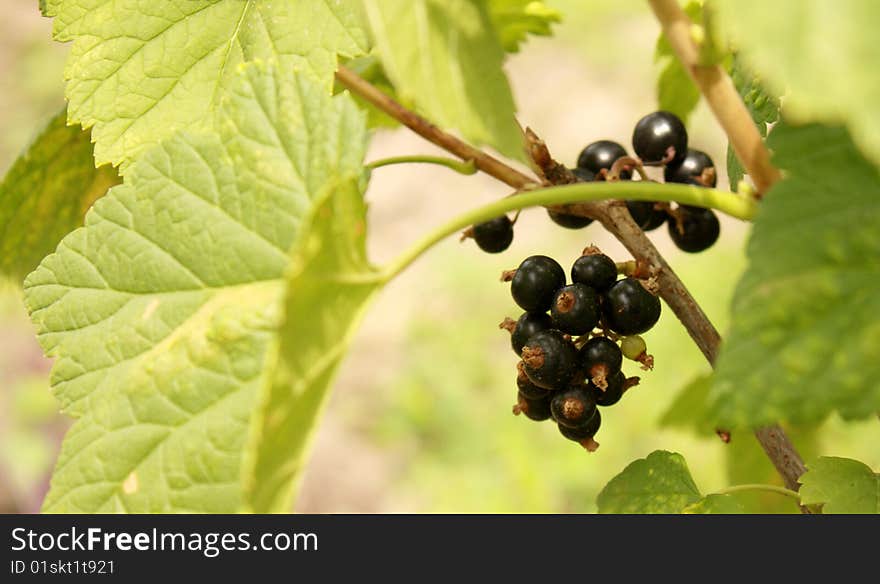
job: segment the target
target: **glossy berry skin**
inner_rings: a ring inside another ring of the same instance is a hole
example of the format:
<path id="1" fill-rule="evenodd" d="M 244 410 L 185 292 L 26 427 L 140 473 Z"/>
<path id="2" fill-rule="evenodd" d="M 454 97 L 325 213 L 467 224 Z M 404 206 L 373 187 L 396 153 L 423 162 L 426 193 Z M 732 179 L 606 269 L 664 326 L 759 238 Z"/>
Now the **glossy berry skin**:
<path id="1" fill-rule="evenodd" d="M 717 241 L 720 233 L 720 223 L 713 210 L 696 207 L 681 205 L 678 210 L 681 226 L 681 231 L 677 220 L 670 220 L 668 227 L 669 234 L 672 240 L 679 249 L 691 253 L 697 253 L 709 248 Z"/>
<path id="2" fill-rule="evenodd" d="M 659 319 L 661 311 L 661 307 L 659 299 L 646 290 L 637 279 L 629 277 L 618 281 L 604 294 L 603 313 L 607 326 L 620 335 L 631 335 L 645 332 L 654 326 Z"/>
<path id="3" fill-rule="evenodd" d="M 475 224 L 473 227 L 473 237 L 480 249 L 488 253 L 499 253 L 504 251 L 510 246 L 514 235 L 512 222 L 505 214 L 482 223 Z"/>
<path id="4" fill-rule="evenodd" d="M 601 374 L 607 378 L 620 371 L 622 365 L 623 357 L 621 350 L 615 342 L 605 337 L 592 337 L 579 351 L 582 366 L 588 378 Z"/>
<path id="5" fill-rule="evenodd" d="M 590 383 L 590 390 L 597 406 L 607 407 L 616 404 L 621 398 L 623 394 L 626 378 L 621 370 L 607 378 L 608 386 L 604 391 Z"/>
<path id="6" fill-rule="evenodd" d="M 596 406 L 593 394 L 585 384 L 562 391 L 555 392 L 550 403 L 552 417 L 558 424 L 572 428 L 583 426 L 590 421 L 596 412 Z"/>
<path id="7" fill-rule="evenodd" d="M 518 393 L 524 397 L 533 400 L 541 400 L 550 397 L 550 390 L 536 386 L 529 380 L 523 369 L 524 365 L 521 360 L 517 366 L 517 383 Z"/>
<path id="8" fill-rule="evenodd" d="M 562 213 L 548 209 L 547 211 L 548 215 L 553 222 L 562 227 L 568 229 L 581 229 L 593 223 L 593 219 L 576 215 Z"/>
<path id="9" fill-rule="evenodd" d="M 655 209 L 655 202 L 651 201 L 632 201 L 628 200 L 626 203 L 627 208 L 635 223 L 644 231 L 650 231 L 659 227 L 667 220 L 668 215 L 664 209 Z"/>
<path id="10" fill-rule="evenodd" d="M 561 288 L 557 293 L 551 306 L 551 317 L 555 327 L 565 333 L 572 335 L 581 335 L 589 332 L 598 325 L 600 314 L 600 298 L 598 293 L 592 288 L 584 284 L 576 283 Z"/>
<path id="11" fill-rule="evenodd" d="M 681 120 L 674 113 L 663 111 L 657 111 L 644 116 L 636 125 L 632 136 L 633 148 L 639 158 L 645 163 L 657 163 L 667 159 L 670 147 L 675 149 L 675 157 L 667 164 L 676 164 L 683 160 L 687 153 L 688 137 L 686 129 Z"/>
<path id="12" fill-rule="evenodd" d="M 538 255 L 526 258 L 517 269 L 511 283 L 511 293 L 515 302 L 526 311 L 545 312 L 549 310 L 557 291 L 565 285 L 565 273 L 562 267 L 554 260 L 546 256 Z"/>
<path id="13" fill-rule="evenodd" d="M 523 369 L 530 381 L 540 387 L 553 390 L 566 387 L 578 371 L 577 356 L 577 350 L 571 340 L 566 338 L 562 332 L 554 329 L 550 329 L 536 334 L 531 337 L 523 349 L 522 354 L 524 365 Z"/>
<path id="14" fill-rule="evenodd" d="M 695 149 L 689 148 L 685 157 L 680 163 L 673 165 L 667 165 L 664 171 L 664 178 L 666 182 L 679 183 L 688 183 L 693 179 L 701 176 L 705 169 L 710 168 L 714 168 L 714 163 L 710 157 L 704 152 Z M 713 179 L 709 187 L 715 187 L 717 183 L 717 176 L 713 176 Z"/>
<path id="15" fill-rule="evenodd" d="M 575 261 L 571 269 L 571 279 L 573 283 L 578 283 L 586 285 L 592 288 L 598 292 L 603 292 L 609 288 L 617 279 L 617 267 L 614 261 L 609 257 L 603 254 L 583 255 Z"/>
<path id="16" fill-rule="evenodd" d="M 573 441 L 578 442 L 591 438 L 597 433 L 601 425 L 601 415 L 599 411 L 596 411 L 591 419 L 587 423 L 580 427 L 572 428 L 558 423 L 557 425 L 562 435 L 566 438 Z"/>
<path id="17" fill-rule="evenodd" d="M 619 158 L 628 155 L 623 146 L 611 140 L 600 140 L 587 145 L 581 152 L 577 161 L 577 167 L 596 173 L 603 169 L 609 170 L 615 161 Z"/>
<path id="18" fill-rule="evenodd" d="M 550 406 L 550 393 L 547 397 L 540 399 L 531 399 L 520 393 L 518 396 L 518 403 L 519 411 L 525 415 L 530 419 L 534 421 L 543 421 L 552 418 Z"/>
<path id="19" fill-rule="evenodd" d="M 523 347 L 531 336 L 541 331 L 553 328 L 552 318 L 544 312 L 526 312 L 520 316 L 511 335 L 511 345 L 514 352 L 519 356 Z"/>

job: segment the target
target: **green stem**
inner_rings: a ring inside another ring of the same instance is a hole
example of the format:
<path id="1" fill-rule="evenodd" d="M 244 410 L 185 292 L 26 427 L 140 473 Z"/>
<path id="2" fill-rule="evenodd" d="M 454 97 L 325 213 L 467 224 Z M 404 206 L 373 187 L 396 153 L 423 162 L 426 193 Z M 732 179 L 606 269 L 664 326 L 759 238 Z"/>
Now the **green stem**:
<path id="1" fill-rule="evenodd" d="M 723 495 L 746 491 L 763 491 L 772 492 L 793 498 L 799 502 L 800 500 L 799 494 L 795 491 L 779 486 L 763 484 L 742 484 L 728 487 L 715 492 L 714 494 Z"/>
<path id="2" fill-rule="evenodd" d="M 447 157 L 424 155 L 405 155 L 380 159 L 366 164 L 367 168 L 372 170 L 383 166 L 406 163 L 424 163 L 435 164 L 445 166 L 461 174 L 470 175 L 477 173 L 477 168 L 472 160 L 463 161 Z"/>
<path id="3" fill-rule="evenodd" d="M 427 250 L 443 239 L 471 225 L 485 221 L 511 211 L 537 206 L 546 206 L 612 199 L 677 202 L 684 204 L 715 209 L 740 219 L 751 220 L 758 209 L 755 201 L 728 192 L 682 184 L 658 183 L 644 181 L 624 182 L 587 182 L 556 186 L 518 193 L 462 214 L 430 233 L 406 251 L 383 270 L 383 280 L 389 281 L 405 269 Z"/>

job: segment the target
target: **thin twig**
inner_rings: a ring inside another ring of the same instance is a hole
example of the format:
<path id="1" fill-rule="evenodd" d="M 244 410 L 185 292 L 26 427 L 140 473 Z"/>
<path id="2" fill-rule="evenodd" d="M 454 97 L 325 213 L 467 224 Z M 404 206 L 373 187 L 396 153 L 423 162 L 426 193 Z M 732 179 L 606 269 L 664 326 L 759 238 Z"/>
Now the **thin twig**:
<path id="1" fill-rule="evenodd" d="M 766 193 L 780 177 L 780 172 L 770 163 L 770 155 L 757 128 L 730 78 L 720 65 L 703 65 L 699 63 L 699 50 L 691 35 L 692 22 L 680 7 L 678 0 L 648 0 L 663 29 L 663 33 L 680 61 L 692 77 L 727 136 L 737 156 L 752 179 L 759 194 Z"/>
<path id="2" fill-rule="evenodd" d="M 565 211 L 598 219 L 630 252 L 636 260 L 646 265 L 657 274 L 661 296 L 679 319 L 709 362 L 714 365 L 720 343 L 720 335 L 679 278 L 627 212 L 624 204 L 618 200 L 560 206 Z M 424 138 L 463 160 L 473 160 L 477 168 L 516 189 L 532 189 L 540 184 L 513 168 L 447 133 L 398 103 L 347 68 L 341 66 L 336 75 L 341 84 L 362 97 L 387 114 L 405 125 Z M 803 462 L 782 429 L 778 425 L 756 431 L 755 435 L 783 478 L 785 485 L 793 490 L 797 490 L 797 479 L 803 471 Z"/>

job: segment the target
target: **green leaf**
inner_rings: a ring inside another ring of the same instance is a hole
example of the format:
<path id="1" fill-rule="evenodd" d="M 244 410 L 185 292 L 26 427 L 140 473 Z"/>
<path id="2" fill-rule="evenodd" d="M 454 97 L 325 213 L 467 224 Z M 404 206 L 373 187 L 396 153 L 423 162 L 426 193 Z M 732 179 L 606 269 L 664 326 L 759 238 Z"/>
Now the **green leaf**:
<path id="1" fill-rule="evenodd" d="M 302 222 L 317 198 L 345 177 L 360 177 L 365 146 L 364 118 L 347 96 L 329 97 L 324 85 L 284 69 L 253 65 L 242 69 L 222 106 L 216 126 L 222 134 L 180 134 L 154 148 L 132 165 L 123 185 L 113 188 L 86 216 L 85 227 L 72 232 L 25 282 L 25 300 L 45 352 L 56 359 L 50 381 L 65 410 L 78 419 L 66 437 L 43 509 L 53 512 L 233 512 L 241 508 L 240 464 L 256 393 L 273 374 L 269 357 L 283 317 L 289 254 Z"/>
<path id="2" fill-rule="evenodd" d="M 876 23 L 880 21 L 880 4 L 873 0 L 846 0 L 838 2 L 804 2 L 800 0 L 782 0 L 770 3 L 760 0 L 719 0 L 714 3 L 718 10 L 720 24 L 728 28 L 742 55 L 756 71 L 766 78 L 766 82 L 777 95 L 786 94 L 785 109 L 789 119 L 797 122 L 820 121 L 837 124 L 845 121 L 857 142 L 876 161 L 880 160 L 880 108 L 875 106 L 880 100 L 880 76 L 872 73 L 880 59 L 880 47 L 875 38 Z"/>
<path id="3" fill-rule="evenodd" d="M 538 36 L 552 36 L 552 24 L 562 21 L 560 12 L 547 6 L 543 1 L 531 0 L 488 0 L 488 7 L 491 20 L 504 50 L 511 53 L 517 52 L 530 34 Z"/>
<path id="4" fill-rule="evenodd" d="M 303 455 L 317 416 L 330 384 L 367 302 L 380 285 L 379 274 L 367 261 L 365 245 L 366 225 L 366 207 L 357 185 L 350 181 L 338 188 L 315 209 L 310 227 L 304 229 L 287 276 L 288 293 L 285 302 L 285 321 L 280 330 L 280 345 L 272 356 L 274 375 L 263 387 L 253 422 L 250 443 L 246 456 L 244 480 L 246 509 L 253 512 L 285 512 L 290 510 L 297 479 L 303 466 Z"/>
<path id="5" fill-rule="evenodd" d="M 336 66 L 336 55 L 355 56 L 366 52 L 367 42 L 358 1 L 286 0 L 267 2 L 252 0 L 151 0 L 48 0 L 46 14 L 55 17 L 53 34 L 61 42 L 73 41 L 66 69 L 70 120 L 92 129 L 97 163 L 128 164 L 136 155 L 179 130 L 192 129 L 211 119 L 225 90 L 234 82 L 238 65 L 249 60 L 276 61 L 283 70 L 305 69 L 318 75 L 329 89 Z"/>
<path id="6" fill-rule="evenodd" d="M 880 272 L 880 175 L 875 167 L 863 158 L 844 128 L 813 125 L 798 127 L 778 125 L 769 139 L 775 164 L 785 171 L 785 177 L 767 195 L 756 219 L 748 250 L 749 266 L 737 287 L 732 307 L 733 325 L 720 354 L 710 399 L 712 412 L 722 426 L 758 426 L 782 420 L 797 422 L 819 421 L 836 409 L 846 418 L 866 417 L 880 410 L 880 365 L 875 357 L 880 353 L 880 298 L 875 291 Z"/>
<path id="7" fill-rule="evenodd" d="M 664 63 L 657 81 L 657 97 L 659 109 L 672 112 L 686 122 L 690 115 L 699 103 L 700 93 L 687 71 L 676 57 L 671 46 L 662 31 L 655 47 L 655 60 Z M 703 12 L 702 3 L 698 1 L 691 1 L 683 8 L 686 14 L 695 22 L 701 22 Z"/>
<path id="8" fill-rule="evenodd" d="M 880 514 L 880 475 L 876 474 L 865 464 L 857 460 L 835 457 L 820 457 L 812 464 L 808 465 L 808 470 L 798 479 L 802 486 L 800 490 L 801 500 L 804 505 L 823 504 L 823 514 Z"/>
<path id="9" fill-rule="evenodd" d="M 484 1 L 466 0 L 365 0 L 366 9 L 378 53 L 389 77 L 403 99 L 414 104 L 433 122 L 442 127 L 457 129 L 470 141 L 491 146 L 506 156 L 524 159 L 522 135 L 515 120 L 515 107 L 509 84 L 502 68 L 505 52 L 495 35 Z"/>
<path id="10" fill-rule="evenodd" d="M 696 377 L 680 390 L 677 396 L 660 418 L 659 427 L 691 430 L 700 435 L 714 435 L 715 427 L 708 418 L 707 405 L 707 400 L 712 383 L 712 374 L 704 374 Z"/>
<path id="11" fill-rule="evenodd" d="M 700 92 L 685 69 L 677 59 L 669 59 L 661 72 L 657 82 L 658 109 L 672 112 L 686 122 L 690 115 L 699 103 Z"/>
<path id="12" fill-rule="evenodd" d="M 120 180 L 110 165 L 95 169 L 89 133 L 76 126 L 66 126 L 66 113 L 63 109 L 59 114 L 55 115 L 27 149 L 18 158 L 0 183 L 0 273 L 19 281 L 37 266 L 42 258 L 53 250 L 65 235 L 82 224 L 85 213 L 94 201 Z"/>
<path id="13" fill-rule="evenodd" d="M 743 179 L 745 175 L 745 172 L 732 146 L 728 143 L 726 159 L 729 187 L 733 192 L 738 192 L 739 184 Z"/>
<path id="14" fill-rule="evenodd" d="M 654 451 L 647 458 L 634 461 L 608 483 L 598 495 L 597 504 L 599 513 L 679 513 L 687 506 L 700 500 L 701 495 L 692 478 L 684 458 L 679 454 L 666 451 Z"/>
<path id="15" fill-rule="evenodd" d="M 386 73 L 379 59 L 374 55 L 367 55 L 346 61 L 344 65 L 356 73 L 365 80 L 377 88 L 385 94 L 402 103 L 401 99 Z M 400 126 L 399 122 L 382 111 L 362 97 L 352 93 L 352 97 L 361 109 L 367 112 L 367 124 L 369 128 L 395 128 Z M 345 87 L 337 80 L 334 84 L 334 94 L 344 91 Z"/>
<path id="16" fill-rule="evenodd" d="M 683 513 L 686 514 L 742 514 L 746 513 L 744 508 L 733 496 L 726 494 L 710 494 L 702 499 L 684 508 Z"/>

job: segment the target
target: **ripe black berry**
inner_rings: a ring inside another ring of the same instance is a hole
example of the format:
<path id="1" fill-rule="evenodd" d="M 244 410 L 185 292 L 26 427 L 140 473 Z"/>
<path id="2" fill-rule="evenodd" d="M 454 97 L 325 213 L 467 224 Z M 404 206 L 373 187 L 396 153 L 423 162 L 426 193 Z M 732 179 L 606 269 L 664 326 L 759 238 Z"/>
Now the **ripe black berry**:
<path id="1" fill-rule="evenodd" d="M 499 253 L 504 251 L 510 246 L 514 235 L 512 222 L 505 214 L 482 223 L 478 223 L 473 226 L 473 237 L 479 247 L 484 251 L 490 253 Z"/>
<path id="2" fill-rule="evenodd" d="M 550 390 L 536 386 L 529 380 L 524 370 L 524 365 L 521 360 L 517 365 L 517 387 L 520 395 L 533 400 L 539 400 L 547 398 L 550 396 Z"/>
<path id="3" fill-rule="evenodd" d="M 714 172 L 714 162 L 706 153 L 699 150 L 689 148 L 686 155 L 679 164 L 671 165 L 667 165 L 664 171 L 664 178 L 666 182 L 683 183 L 689 183 L 693 178 L 701 177 L 706 169 L 712 168 L 713 172 L 706 174 L 710 181 L 709 185 L 700 185 L 705 186 L 715 187 L 717 182 L 717 177 Z"/>
<path id="4" fill-rule="evenodd" d="M 678 248 L 689 253 L 695 253 L 700 252 L 712 246 L 718 238 L 720 233 L 720 225 L 717 217 L 711 209 L 681 205 L 677 210 L 678 220 L 670 220 L 668 226 L 670 237 Z"/>
<path id="5" fill-rule="evenodd" d="M 546 256 L 536 255 L 525 259 L 516 270 L 511 282 L 511 291 L 514 301 L 522 308 L 527 311 L 545 312 L 549 310 L 557 291 L 565 285 L 565 273 L 562 267 L 554 260 Z"/>
<path id="6" fill-rule="evenodd" d="M 558 330 L 550 329 L 536 334 L 531 337 L 522 350 L 523 368 L 527 376 L 535 385 L 548 389 L 557 389 L 566 387 L 577 372 L 577 350 L 571 340 Z"/>
<path id="7" fill-rule="evenodd" d="M 524 413 L 530 419 L 536 421 L 542 421 L 551 418 L 550 397 L 549 393 L 547 397 L 540 399 L 531 399 L 520 393 L 518 396 L 518 402 L 514 407 L 514 414 Z"/>
<path id="8" fill-rule="evenodd" d="M 559 392 L 556 392 L 551 401 L 551 412 L 554 419 L 558 424 L 569 427 L 579 427 L 588 423 L 596 412 L 596 404 L 592 393 L 586 384 Z"/>
<path id="9" fill-rule="evenodd" d="M 550 316 L 543 312 L 527 312 L 522 314 L 516 323 L 511 335 L 511 345 L 513 350 L 518 356 L 521 355 L 522 349 L 530 337 L 539 332 L 552 328 L 553 324 Z"/>
<path id="10" fill-rule="evenodd" d="M 624 392 L 626 378 L 622 370 L 608 377 L 607 382 L 607 387 L 603 390 L 591 384 L 590 389 L 595 402 L 598 406 L 607 407 L 616 404 L 621 398 Z"/>
<path id="11" fill-rule="evenodd" d="M 650 231 L 659 227 L 667 220 L 668 216 L 665 210 L 655 208 L 656 203 L 651 201 L 635 201 L 627 200 L 626 205 L 635 223 L 644 231 Z"/>
<path id="12" fill-rule="evenodd" d="M 638 279 L 629 277 L 619 280 L 604 294 L 603 311 L 606 324 L 615 332 L 624 335 L 640 334 L 650 329 L 660 319 L 661 307 L 659 299 L 646 290 Z"/>
<path id="13" fill-rule="evenodd" d="M 580 154 L 577 161 L 577 166 L 597 174 L 602 169 L 609 170 L 615 161 L 619 158 L 627 155 L 626 150 L 619 144 L 613 141 L 607 140 L 600 140 L 587 145 Z M 629 171 L 621 172 L 621 179 L 629 179 L 632 175 Z"/>
<path id="14" fill-rule="evenodd" d="M 559 212 L 548 209 L 547 211 L 549 216 L 553 222 L 562 227 L 569 229 L 580 229 L 590 225 L 593 221 L 593 219 L 577 215 Z"/>
<path id="15" fill-rule="evenodd" d="M 592 288 L 598 292 L 603 292 L 609 288 L 617 279 L 617 268 L 615 263 L 609 256 L 599 253 L 582 256 L 575 261 L 571 270 L 571 276 L 572 282 L 586 285 Z"/>
<path id="16" fill-rule="evenodd" d="M 684 158 L 687 152 L 688 137 L 686 129 L 682 122 L 675 114 L 664 111 L 657 111 L 643 117 L 636 125 L 632 137 L 633 147 L 637 155 L 646 163 L 655 163 L 664 162 L 668 164 L 676 163 Z"/>
<path id="17" fill-rule="evenodd" d="M 580 442 L 592 438 L 598 431 L 601 425 L 601 415 L 599 411 L 596 411 L 588 422 L 582 426 L 574 428 L 568 427 L 562 424 L 557 424 L 561 434 L 568 439 L 576 442 Z"/>
<path id="18" fill-rule="evenodd" d="M 605 337 L 592 337 L 579 351 L 582 366 L 588 377 L 596 385 L 601 388 L 607 384 L 610 377 L 619 371 L 622 365 L 623 357 L 621 350 L 615 342 Z"/>
<path id="19" fill-rule="evenodd" d="M 584 284 L 576 283 L 561 288 L 555 296 L 551 308 L 551 316 L 555 327 L 565 333 L 572 335 L 580 335 L 590 332 L 598 323 L 600 316 L 599 294 L 592 288 Z"/>

